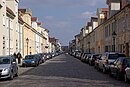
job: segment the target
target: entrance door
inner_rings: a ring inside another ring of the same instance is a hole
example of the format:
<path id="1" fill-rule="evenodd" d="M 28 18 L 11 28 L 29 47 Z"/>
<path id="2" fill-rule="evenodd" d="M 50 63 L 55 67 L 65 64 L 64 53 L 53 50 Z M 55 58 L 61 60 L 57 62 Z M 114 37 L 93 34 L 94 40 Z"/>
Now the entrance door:
<path id="1" fill-rule="evenodd" d="M 128 58 L 129 54 L 129 43 L 124 44 L 126 45 L 125 48 L 126 52 L 125 50 L 125 53 Z"/>

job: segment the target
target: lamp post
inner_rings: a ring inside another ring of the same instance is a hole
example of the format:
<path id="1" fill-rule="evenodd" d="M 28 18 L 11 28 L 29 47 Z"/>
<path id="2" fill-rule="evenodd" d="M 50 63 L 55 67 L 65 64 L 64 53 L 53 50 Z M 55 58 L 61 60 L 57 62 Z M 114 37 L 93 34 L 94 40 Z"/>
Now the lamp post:
<path id="1" fill-rule="evenodd" d="M 32 54 L 31 50 L 31 46 L 30 49 L 30 54 Z"/>
<path id="2" fill-rule="evenodd" d="M 115 52 L 115 46 L 116 48 L 115 44 L 116 45 L 115 43 L 115 39 L 117 35 L 115 31 L 112 33 L 113 41 L 113 45 L 112 49 L 113 47 L 113 52 Z"/>
<path id="3" fill-rule="evenodd" d="M 29 40 L 30 39 L 26 38 L 27 48 L 27 56 L 28 54 L 28 46 Z"/>

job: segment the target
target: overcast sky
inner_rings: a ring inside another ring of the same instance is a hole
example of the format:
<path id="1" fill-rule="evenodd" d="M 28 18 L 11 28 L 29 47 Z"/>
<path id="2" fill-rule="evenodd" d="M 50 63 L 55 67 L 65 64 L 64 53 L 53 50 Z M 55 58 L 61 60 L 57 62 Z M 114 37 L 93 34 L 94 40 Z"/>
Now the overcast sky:
<path id="1" fill-rule="evenodd" d="M 31 8 L 33 13 L 34 18 L 35 17 L 38 17 L 39 21 L 43 23 L 43 27 L 50 30 L 50 36 L 55 37 L 61 41 L 62 45 L 68 45 L 69 41 L 73 39 L 75 35 L 79 34 L 81 28 L 87 24 L 88 21 L 89 23 L 90 17 L 97 15 L 96 14 L 97 8 L 102 8 L 107 7 L 106 4 L 106 0 L 20 0 L 19 7 L 20 8 Z"/>

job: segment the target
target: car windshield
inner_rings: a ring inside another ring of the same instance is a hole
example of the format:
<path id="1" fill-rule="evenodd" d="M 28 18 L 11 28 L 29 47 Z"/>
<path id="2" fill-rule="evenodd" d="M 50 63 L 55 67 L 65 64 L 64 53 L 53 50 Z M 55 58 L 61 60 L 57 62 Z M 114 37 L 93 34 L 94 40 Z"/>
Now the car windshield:
<path id="1" fill-rule="evenodd" d="M 100 57 L 102 55 L 93 55 L 93 59 L 94 57 L 95 59 Z"/>
<path id="2" fill-rule="evenodd" d="M 10 64 L 10 59 L 8 58 L 0 57 L 0 64 Z"/>
<path id="3" fill-rule="evenodd" d="M 110 54 L 109 57 L 109 59 L 116 59 L 120 57 L 125 57 L 125 55 L 123 54 Z"/>
<path id="4" fill-rule="evenodd" d="M 34 59 L 34 56 L 32 55 L 28 56 L 25 56 L 25 59 Z"/>
<path id="5" fill-rule="evenodd" d="M 130 59 L 126 59 L 128 66 L 130 66 Z"/>

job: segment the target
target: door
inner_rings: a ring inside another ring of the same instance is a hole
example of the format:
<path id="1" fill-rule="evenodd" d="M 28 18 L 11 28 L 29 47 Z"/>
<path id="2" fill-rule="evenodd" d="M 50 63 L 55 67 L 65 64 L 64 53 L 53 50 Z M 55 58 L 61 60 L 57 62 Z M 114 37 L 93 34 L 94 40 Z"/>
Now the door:
<path id="1" fill-rule="evenodd" d="M 111 65 L 110 70 L 111 70 L 111 74 L 117 75 L 116 74 L 117 70 L 119 61 L 119 59 L 118 59 Z"/>

